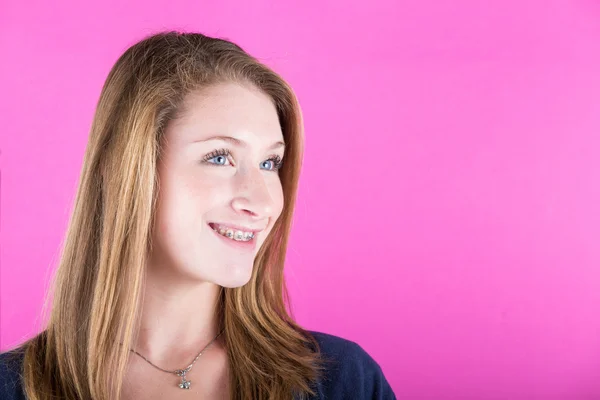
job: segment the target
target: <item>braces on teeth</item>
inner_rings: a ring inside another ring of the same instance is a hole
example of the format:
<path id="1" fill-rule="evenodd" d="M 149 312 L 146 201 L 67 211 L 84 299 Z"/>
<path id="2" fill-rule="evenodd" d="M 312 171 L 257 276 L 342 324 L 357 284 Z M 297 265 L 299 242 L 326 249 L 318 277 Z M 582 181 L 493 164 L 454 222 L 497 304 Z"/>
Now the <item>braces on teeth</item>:
<path id="1" fill-rule="evenodd" d="M 233 240 L 240 241 L 248 241 L 254 238 L 254 232 L 246 232 L 239 230 L 235 230 L 228 228 L 221 227 L 217 228 L 213 226 L 212 229 L 218 233 L 229 238 Z"/>

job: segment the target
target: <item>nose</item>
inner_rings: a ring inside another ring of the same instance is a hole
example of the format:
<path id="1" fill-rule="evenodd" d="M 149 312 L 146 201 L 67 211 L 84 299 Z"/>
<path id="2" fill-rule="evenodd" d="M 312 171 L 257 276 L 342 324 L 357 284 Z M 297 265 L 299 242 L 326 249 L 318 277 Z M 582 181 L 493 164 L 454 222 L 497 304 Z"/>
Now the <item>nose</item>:
<path id="1" fill-rule="evenodd" d="M 237 188 L 236 193 L 232 201 L 232 206 L 238 213 L 251 215 L 252 217 L 261 218 L 270 217 L 274 209 L 274 201 L 265 178 L 264 174 L 273 172 L 267 172 L 250 168 L 243 171 L 239 171 L 236 175 L 236 184 Z"/>

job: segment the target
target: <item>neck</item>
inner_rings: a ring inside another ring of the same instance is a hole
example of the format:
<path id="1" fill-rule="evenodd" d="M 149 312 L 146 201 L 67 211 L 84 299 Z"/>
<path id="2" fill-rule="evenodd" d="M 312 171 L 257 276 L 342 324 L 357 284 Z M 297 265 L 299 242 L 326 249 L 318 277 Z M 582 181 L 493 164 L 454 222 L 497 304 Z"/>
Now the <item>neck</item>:
<path id="1" fill-rule="evenodd" d="M 176 369 L 184 367 L 212 340 L 216 337 L 221 330 L 221 324 L 218 317 L 218 310 L 221 287 L 213 283 L 205 282 L 178 280 L 157 274 L 148 269 L 143 300 L 138 334 L 134 342 L 134 349 L 149 359 L 154 363 L 163 367 Z M 221 347 L 223 334 L 211 344 L 209 348 Z"/>

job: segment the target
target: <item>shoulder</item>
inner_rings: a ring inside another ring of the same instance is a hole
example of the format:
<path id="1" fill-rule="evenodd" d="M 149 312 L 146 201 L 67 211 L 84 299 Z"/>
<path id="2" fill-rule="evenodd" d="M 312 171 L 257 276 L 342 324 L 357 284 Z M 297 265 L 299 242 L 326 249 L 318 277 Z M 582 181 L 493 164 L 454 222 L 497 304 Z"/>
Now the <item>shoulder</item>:
<path id="1" fill-rule="evenodd" d="M 21 371 L 24 355 L 22 351 L 8 351 L 10 352 L 0 353 L 0 400 L 25 400 L 25 398 L 21 381 Z"/>
<path id="2" fill-rule="evenodd" d="M 322 358 L 325 363 L 322 377 L 318 385 L 318 391 L 321 398 L 334 399 L 341 399 L 352 398 L 357 400 L 362 399 L 392 400 L 396 398 L 379 365 L 359 344 L 350 340 L 322 332 L 309 331 L 318 342 Z"/>

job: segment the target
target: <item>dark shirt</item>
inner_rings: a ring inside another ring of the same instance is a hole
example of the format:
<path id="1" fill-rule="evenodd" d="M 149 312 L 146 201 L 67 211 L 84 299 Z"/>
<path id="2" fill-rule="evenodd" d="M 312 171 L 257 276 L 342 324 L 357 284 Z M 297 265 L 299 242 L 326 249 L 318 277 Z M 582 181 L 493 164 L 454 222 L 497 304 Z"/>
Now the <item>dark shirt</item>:
<path id="1" fill-rule="evenodd" d="M 322 354 L 325 358 L 331 360 L 316 388 L 317 394 L 312 400 L 323 399 L 332 400 L 341 399 L 364 400 L 395 400 L 396 398 L 379 365 L 364 349 L 354 342 L 335 336 L 319 332 L 311 331 L 320 345 Z M 22 354 L 2 353 L 0 357 L 0 400 L 25 400 L 20 375 L 22 360 Z"/>
<path id="2" fill-rule="evenodd" d="M 21 370 L 22 366 L 23 354 L 14 352 L 9 352 L 0 354 L 0 400 L 26 400 L 20 378 Z"/>

